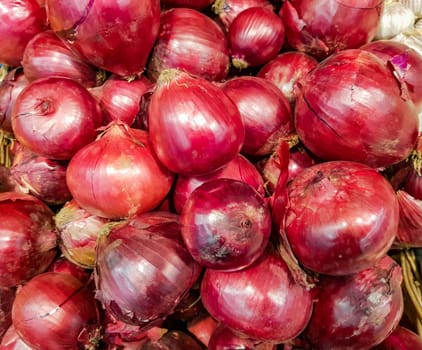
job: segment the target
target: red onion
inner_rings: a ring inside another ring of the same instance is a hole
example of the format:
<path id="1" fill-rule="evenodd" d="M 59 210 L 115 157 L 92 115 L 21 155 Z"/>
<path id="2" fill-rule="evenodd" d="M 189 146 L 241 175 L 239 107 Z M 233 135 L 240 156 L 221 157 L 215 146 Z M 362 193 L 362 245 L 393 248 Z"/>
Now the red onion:
<path id="1" fill-rule="evenodd" d="M 204 312 L 188 322 L 186 326 L 187 331 L 191 334 L 205 346 L 208 348 L 210 339 L 215 330 L 218 325 L 218 322 L 206 312 Z"/>
<path id="2" fill-rule="evenodd" d="M 408 329 L 401 326 L 397 326 L 394 330 L 382 343 L 377 346 L 372 348 L 372 350 L 422 350 L 422 338 L 412 331 Z"/>
<path id="3" fill-rule="evenodd" d="M 300 82 L 300 92 L 296 100 L 295 117 L 296 130 L 300 139 L 306 147 L 317 156 L 326 160 L 348 160 L 362 162 L 374 167 L 385 167 L 399 162 L 407 157 L 415 146 L 418 134 L 418 119 L 417 112 L 412 102 L 401 95 L 400 85 L 386 65 L 373 54 L 367 51 L 355 49 L 342 51 L 329 57 L 321 63 Z"/>
<path id="4" fill-rule="evenodd" d="M 273 8 L 272 4 L 267 0 L 215 0 L 213 4 L 212 8 L 214 12 L 219 18 L 225 29 L 228 30 L 228 29 L 233 21 L 237 16 L 241 12 L 249 8 L 254 7 L 264 7 L 268 8 L 272 10 Z"/>
<path id="5" fill-rule="evenodd" d="M 49 207 L 33 196 L 11 192 L 0 193 L 0 233 L 1 237 L 0 256 L 0 287 L 12 287 L 22 283 L 45 271 L 53 260 L 56 254 L 56 237 L 53 219 L 53 213 Z"/>
<path id="6" fill-rule="evenodd" d="M 54 160 L 35 154 L 27 148 L 21 146 L 14 156 L 11 168 L 11 176 L 18 185 L 16 189 L 23 193 L 29 193 L 40 199 L 44 202 L 50 205 L 55 205 L 62 204 L 71 199 L 71 195 L 67 187 L 66 180 L 66 173 L 67 163 L 60 161 Z"/>
<path id="7" fill-rule="evenodd" d="M 12 321 L 18 335 L 33 349 L 41 350 L 76 349 L 93 344 L 98 343 L 98 312 L 93 292 L 85 287 L 77 278 L 67 274 L 55 272 L 46 272 L 31 279 L 17 292 L 12 311 Z M 88 339 L 81 339 L 81 335 L 86 332 Z"/>
<path id="8" fill-rule="evenodd" d="M 244 126 L 239 112 L 236 106 L 222 90 L 212 83 L 204 79 L 196 77 L 175 69 L 162 71 L 149 105 L 149 127 L 152 145 L 158 157 L 169 170 L 182 175 L 197 175 L 209 173 L 216 170 L 229 162 L 240 152 L 244 139 Z"/>
<path id="9" fill-rule="evenodd" d="M 422 200 L 422 176 L 420 172 L 420 169 L 419 171 L 412 166 L 408 169 L 408 171 L 407 175 L 404 179 L 402 185 L 404 190 L 411 195 L 417 199 Z"/>
<path id="10" fill-rule="evenodd" d="M 403 296 L 401 288 L 402 275 L 400 267 L 391 257 L 386 256 L 374 266 L 353 275 L 339 277 L 321 276 L 318 285 L 318 292 L 313 314 L 304 336 L 311 342 L 312 348 L 338 350 L 346 348 L 352 350 L 368 349 L 382 342 L 398 324 L 403 312 Z"/>
<path id="11" fill-rule="evenodd" d="M 242 117 L 245 127 L 245 139 L 241 151 L 244 154 L 256 156 L 268 155 L 273 151 L 282 138 L 288 138 L 293 131 L 293 121 L 291 108 L 288 100 L 274 84 L 262 78 L 251 76 L 234 77 L 223 84 L 222 89 L 236 105 Z"/>
<path id="12" fill-rule="evenodd" d="M 95 216 L 83 209 L 73 199 L 64 204 L 58 211 L 54 217 L 55 222 L 59 238 L 59 246 L 64 256 L 73 263 L 81 267 L 90 269 L 94 268 L 95 262 L 95 249 L 98 236 L 105 225 L 109 220 Z"/>
<path id="13" fill-rule="evenodd" d="M 328 56 L 333 53 L 346 49 L 352 49 L 357 48 L 371 41 L 375 37 L 383 6 L 383 1 L 379 0 L 285 0 L 280 12 L 280 16 L 284 23 L 286 30 L 286 37 L 290 46 L 299 51 L 304 52 L 319 58 L 323 58 Z"/>
<path id="14" fill-rule="evenodd" d="M 227 76 L 230 64 L 229 59 L 229 51 L 226 37 L 222 29 L 210 18 L 204 14 L 196 10 L 187 8 L 175 8 L 162 12 L 161 18 L 160 32 L 154 47 L 148 67 L 148 76 L 155 81 L 163 70 L 171 68 L 176 68 L 205 79 L 218 81 L 222 80 Z"/>
<path id="15" fill-rule="evenodd" d="M 289 205 L 287 209 L 285 220 L 285 230 L 293 251 L 299 262 L 312 271 L 332 275 L 345 275 L 355 273 L 370 267 L 385 255 L 391 246 L 398 228 L 399 216 L 399 207 L 395 193 L 389 182 L 380 174 L 373 169 L 361 163 L 345 161 L 334 161 L 317 164 L 304 170 L 293 179 L 288 185 Z"/>
<path id="16" fill-rule="evenodd" d="M 182 7 L 193 8 L 198 10 L 202 10 L 205 9 L 215 1 L 213 0 L 161 0 L 161 4 L 170 7 Z"/>
<path id="17" fill-rule="evenodd" d="M 397 195 L 400 211 L 398 231 L 396 237 L 397 240 L 396 245 L 403 247 L 422 247 L 422 200 L 416 199 L 404 190 L 398 190 Z"/>
<path id="18" fill-rule="evenodd" d="M 73 80 L 67 78 L 51 77 L 37 80 L 29 84 L 20 94 L 17 98 L 12 113 L 12 125 L 13 131 L 18 141 L 33 152 L 48 158 L 62 160 L 70 159 L 78 150 L 95 139 L 97 135 L 97 129 L 102 123 L 102 117 L 100 107 L 85 87 Z"/>
<path id="19" fill-rule="evenodd" d="M 228 178 L 245 182 L 255 189 L 259 194 L 263 196 L 265 195 L 264 182 L 256 167 L 244 156 L 239 154 L 238 154 L 235 158 L 216 171 L 202 176 L 178 176 L 173 190 L 172 197 L 175 208 L 178 213 L 180 213 L 187 199 L 195 188 L 208 181 L 219 178 Z"/>
<path id="20" fill-rule="evenodd" d="M 126 76 L 140 74 L 144 68 L 159 30 L 160 0 L 145 0 L 140 2 L 136 0 L 113 2 L 103 0 L 99 1 L 61 0 L 46 0 L 47 13 L 50 26 L 57 34 L 68 42 L 82 57 L 93 65 L 119 75 Z"/>
<path id="21" fill-rule="evenodd" d="M 3 337 L 2 338 L 0 344 L 0 349 L 5 350 L 33 350 L 33 348 L 29 347 L 19 336 L 16 332 L 15 327 L 14 329 L 13 323 L 7 330 Z"/>
<path id="22" fill-rule="evenodd" d="M 36 0 L 27 0 L 23 1 L 9 0 L 3 0 L 0 9 L 0 36 L 2 39 L 0 42 L 0 64 L 5 64 L 14 67 L 20 66 L 24 50 L 29 40 L 38 33 L 44 30 L 45 20 L 45 11 L 39 5 Z"/>
<path id="23" fill-rule="evenodd" d="M 86 87 L 91 87 L 96 85 L 96 72 L 94 68 L 87 63 L 66 44 L 63 40 L 59 39 L 53 31 L 49 30 L 38 33 L 26 45 L 23 55 L 22 64 L 25 75 L 29 81 L 33 81 L 42 78 L 54 76 L 69 78 L 77 81 Z"/>
<path id="24" fill-rule="evenodd" d="M 12 307 L 15 297 L 16 290 L 13 288 L 0 288 L 0 340 L 4 334 L 11 325 L 12 323 L 11 313 Z M 0 344 L 0 349 L 2 348 Z"/>
<path id="25" fill-rule="evenodd" d="M 283 23 L 279 17 L 275 14 L 271 8 L 259 7 L 253 7 L 245 10 L 238 14 L 231 24 L 228 30 L 228 37 L 232 61 L 233 66 L 239 69 L 264 65 L 277 56 L 283 45 L 285 37 L 285 29 Z"/>
<path id="26" fill-rule="evenodd" d="M 195 350 L 202 350 L 202 347 L 200 345 L 193 337 L 182 331 L 176 330 L 171 330 L 165 334 L 159 339 L 155 341 L 150 340 L 139 349 L 142 350 Z"/>
<path id="27" fill-rule="evenodd" d="M 119 320 L 129 324 L 150 327 L 160 322 L 170 314 L 196 281 L 200 272 L 200 267 L 192 258 L 183 244 L 180 234 L 180 225 L 169 231 L 167 224 L 155 226 L 151 231 L 138 223 L 129 220 L 110 227 L 110 232 L 100 236 L 98 243 L 95 269 L 97 297 L 111 314 Z"/>
<path id="28" fill-rule="evenodd" d="M 204 306 L 212 316 L 222 323 L 246 336 L 259 340 L 281 342 L 289 340 L 300 334 L 306 326 L 312 313 L 312 299 L 311 292 L 296 284 L 290 274 L 287 266 L 280 257 L 272 254 L 264 254 L 260 259 L 250 266 L 240 271 L 230 272 L 206 269 L 201 286 L 201 295 Z"/>
<path id="29" fill-rule="evenodd" d="M 61 256 L 55 260 L 49 268 L 48 271 L 53 272 L 64 273 L 69 274 L 81 281 L 84 284 L 88 282 L 91 276 L 91 271 L 83 268 L 73 263 L 69 260 L 63 256 Z"/>
<path id="30" fill-rule="evenodd" d="M 261 77 L 274 83 L 281 91 L 291 104 L 295 101 L 297 92 L 296 82 L 304 78 L 310 71 L 316 67 L 318 63 L 316 59 L 306 53 L 295 51 L 290 51 L 279 54 L 276 58 L 271 60 L 261 68 L 257 74 L 258 77 Z"/>
<path id="31" fill-rule="evenodd" d="M 67 169 L 67 182 L 69 189 L 78 205 L 92 214 L 101 217 L 113 219 L 125 218 L 143 212 L 150 211 L 160 204 L 169 191 L 173 181 L 173 175 L 158 162 L 149 145 L 149 135 L 144 131 L 130 128 L 122 123 L 111 123 L 97 139 L 80 150 L 71 160 Z"/>

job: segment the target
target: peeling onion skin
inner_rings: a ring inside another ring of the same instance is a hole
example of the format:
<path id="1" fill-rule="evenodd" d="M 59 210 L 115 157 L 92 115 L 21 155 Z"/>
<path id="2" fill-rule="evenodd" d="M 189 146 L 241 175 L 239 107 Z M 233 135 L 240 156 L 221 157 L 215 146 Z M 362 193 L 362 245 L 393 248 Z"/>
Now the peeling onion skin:
<path id="1" fill-rule="evenodd" d="M 13 323 L 7 330 L 3 336 L 0 343 L 0 349 L 5 350 L 34 350 L 26 344 L 19 336 L 16 332 L 15 327 L 14 329 Z"/>
<path id="2" fill-rule="evenodd" d="M 305 169 L 288 183 L 288 191 L 289 203 L 285 218 L 285 231 L 296 258 L 305 267 L 315 272 L 331 275 L 346 275 L 355 273 L 372 266 L 384 256 L 391 247 L 398 229 L 399 217 L 399 206 L 395 192 L 389 182 L 380 174 L 373 169 L 361 163 L 342 161 L 333 161 L 318 164 Z"/>
<path id="3" fill-rule="evenodd" d="M 295 124 L 297 133 L 306 148 L 323 160 L 345 160 L 361 162 L 376 168 L 386 167 L 406 159 L 416 145 L 419 123 L 416 108 L 408 96 L 401 89 L 400 85 L 386 65 L 372 53 L 354 48 L 334 54 L 322 62 L 299 82 L 299 93 L 296 100 L 295 111 Z"/>
<path id="4" fill-rule="evenodd" d="M 400 210 L 400 218 L 398 232 L 397 231 L 395 246 L 402 248 L 407 248 L 411 247 L 416 248 L 422 248 L 422 200 L 417 199 L 405 191 L 403 190 L 398 190 L 397 194 Z"/>
<path id="5" fill-rule="evenodd" d="M 369 349 L 383 341 L 399 323 L 403 313 L 403 296 L 401 288 L 402 275 L 400 266 L 388 256 L 384 256 L 377 264 L 354 275 L 338 277 L 321 276 L 317 287 L 315 308 L 310 322 L 303 336 L 312 344 L 312 348 L 324 350 L 341 350 L 346 348 L 352 350 Z"/>
<path id="6" fill-rule="evenodd" d="M 158 34 L 160 18 L 160 0 L 145 0 L 141 1 L 133 0 L 125 1 L 103 0 L 46 0 L 46 10 L 51 29 L 70 44 L 80 55 L 93 65 L 121 76 L 141 75 Z"/>
<path id="7" fill-rule="evenodd" d="M 422 350 L 422 340 L 419 335 L 408 329 L 401 326 L 398 326 L 383 342 L 372 349 L 373 350 Z"/>

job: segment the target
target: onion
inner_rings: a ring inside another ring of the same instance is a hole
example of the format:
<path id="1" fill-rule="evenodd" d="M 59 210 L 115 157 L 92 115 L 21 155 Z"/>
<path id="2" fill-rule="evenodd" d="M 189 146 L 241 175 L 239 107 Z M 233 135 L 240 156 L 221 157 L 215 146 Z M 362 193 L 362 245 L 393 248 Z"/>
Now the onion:
<path id="1" fill-rule="evenodd" d="M 418 121 L 417 112 L 412 102 L 401 95 L 401 87 L 387 66 L 373 54 L 364 50 L 355 49 L 342 51 L 329 57 L 307 75 L 300 83 L 300 92 L 296 100 L 295 117 L 296 132 L 306 148 L 324 160 L 348 160 L 362 162 L 374 167 L 385 167 L 399 162 L 407 157 L 415 146 L 418 134 Z"/>
<path id="2" fill-rule="evenodd" d="M 79 206 L 73 198 L 64 204 L 58 211 L 54 217 L 55 222 L 59 238 L 59 246 L 64 256 L 73 263 L 81 267 L 90 269 L 94 268 L 95 262 L 95 252 L 96 242 L 101 230 L 109 220 L 91 214 Z"/>
<path id="3" fill-rule="evenodd" d="M 24 50 L 29 40 L 38 33 L 44 30 L 45 24 L 45 11 L 39 5 L 36 0 L 27 0 L 23 1 L 9 0 L 3 0 L 0 9 L 0 36 L 2 39 L 0 42 L 0 64 L 5 64 L 14 67 L 20 66 Z"/>
<path id="4" fill-rule="evenodd" d="M 346 161 L 334 161 L 317 164 L 304 170 L 293 179 L 288 185 L 289 205 L 287 209 L 285 220 L 285 230 L 293 251 L 299 262 L 312 271 L 330 275 L 345 275 L 355 273 L 372 266 L 387 253 L 393 242 L 398 228 L 399 216 L 399 207 L 395 193 L 389 182 L 380 174 L 373 169 L 363 164 Z"/>
<path id="5" fill-rule="evenodd" d="M 195 189 L 204 183 L 211 180 L 219 178 L 228 178 L 245 182 L 251 186 L 258 193 L 263 196 L 265 195 L 264 182 L 256 167 L 244 156 L 239 153 L 236 157 L 218 170 L 206 175 L 198 176 L 178 176 L 176 180 L 172 196 L 174 206 L 177 212 L 180 214 L 186 201 L 194 189 Z"/>
<path id="6" fill-rule="evenodd" d="M 348 49 L 355 49 L 371 41 L 375 36 L 380 20 L 383 4 L 383 0 L 285 0 L 279 14 L 286 28 L 286 36 L 288 44 L 293 48 L 319 58 L 324 58 L 333 53 Z"/>
<path id="7" fill-rule="evenodd" d="M 83 268 L 73 263 L 69 260 L 63 256 L 56 259 L 49 267 L 48 271 L 68 274 L 75 277 L 79 280 L 85 285 L 90 279 L 91 275 L 91 271 Z"/>
<path id="8" fill-rule="evenodd" d="M 196 10 L 187 8 L 176 8 L 161 12 L 161 17 L 160 32 L 152 53 L 148 67 L 148 75 L 153 81 L 157 80 L 162 71 L 171 68 L 176 68 L 208 80 L 217 81 L 223 80 L 227 76 L 230 64 L 228 42 L 222 29 L 210 18 L 204 14 Z"/>
<path id="9" fill-rule="evenodd" d="M 285 37 L 285 29 L 283 23 L 279 17 L 275 14 L 271 8 L 261 7 L 253 7 L 245 10 L 238 14 L 229 27 L 227 37 L 228 37 L 232 61 L 233 66 L 239 69 L 243 69 L 249 67 L 254 67 L 266 64 L 277 56 L 283 45 Z"/>
<path id="10" fill-rule="evenodd" d="M 402 190 L 398 190 L 397 195 L 400 211 L 398 231 L 396 237 L 397 242 L 395 243 L 400 247 L 422 247 L 422 201 L 413 197 L 407 192 Z"/>
<path id="11" fill-rule="evenodd" d="M 187 200 L 181 213 L 182 235 L 187 247 L 193 258 L 205 267 L 224 270 L 237 270 L 242 269 L 250 265 L 262 255 L 268 243 L 271 230 L 271 214 L 263 198 L 250 186 L 243 182 L 231 179 L 216 179 L 207 182 L 195 189 Z"/>
<path id="12" fill-rule="evenodd" d="M 403 296 L 401 288 L 402 276 L 400 266 L 389 257 L 385 256 L 377 264 L 354 275 L 338 277 L 321 276 L 318 285 L 318 292 L 313 314 L 304 336 L 311 342 L 312 348 L 323 349 L 346 349 L 355 350 L 368 349 L 382 342 L 398 324 L 403 312 Z"/>
<path id="13" fill-rule="evenodd" d="M 241 151 L 244 154 L 256 156 L 261 156 L 270 154 L 275 148 L 281 139 L 286 139 L 293 133 L 293 120 L 291 108 L 288 100 L 274 84 L 262 78 L 251 76 L 243 76 L 232 78 L 224 83 L 222 89 L 236 105 L 242 117 L 245 127 L 245 139 Z"/>
<path id="14" fill-rule="evenodd" d="M 95 139 L 97 135 L 97 129 L 102 123 L 102 117 L 100 107 L 85 87 L 72 79 L 56 77 L 50 77 L 37 80 L 29 84 L 19 95 L 15 103 L 12 114 L 12 125 L 13 131 L 18 141 L 33 152 L 48 158 L 63 160 L 69 159 L 81 148 Z"/>
<path id="15" fill-rule="evenodd" d="M 202 10 L 206 8 L 214 2 L 214 0 L 161 0 L 161 4 L 166 6 L 173 7 L 182 7 L 193 8 L 198 10 Z"/>
<path id="16" fill-rule="evenodd" d="M 149 127 L 152 145 L 158 157 L 167 168 L 178 174 L 185 175 L 199 175 L 209 173 L 216 170 L 229 162 L 240 152 L 244 139 L 244 125 L 237 107 L 221 89 L 207 80 L 193 76 L 178 70 L 170 69 L 162 72 L 150 101 L 149 108 Z"/>
<path id="17" fill-rule="evenodd" d="M 77 278 L 67 274 L 55 272 L 45 272 L 33 278 L 24 285 L 16 295 L 12 310 L 12 321 L 18 335 L 33 349 L 46 350 L 69 349 L 77 349 L 88 345 L 98 343 L 98 312 L 93 292 L 86 288 Z M 86 331 L 88 339 L 80 338 Z"/>
<path id="18" fill-rule="evenodd" d="M 276 58 L 271 60 L 261 68 L 257 74 L 257 76 L 268 80 L 275 84 L 289 101 L 291 103 L 295 102 L 297 91 L 296 82 L 301 80 L 304 76 L 317 66 L 317 62 L 315 58 L 305 53 L 296 51 L 290 51 L 279 54 Z"/>
<path id="19" fill-rule="evenodd" d="M 56 254 L 56 237 L 53 219 L 53 213 L 49 207 L 33 196 L 11 192 L 0 193 L 0 239 L 2 243 L 0 246 L 0 279 L 0 287 L 12 287 L 22 283 L 45 271 L 53 260 Z"/>
<path id="20" fill-rule="evenodd" d="M 55 205 L 62 204 L 71 199 L 71 195 L 67 187 L 66 180 L 66 173 L 67 163 L 60 161 L 54 160 L 35 154 L 27 148 L 21 146 L 15 154 L 11 168 L 11 176 L 18 185 L 16 189 L 23 193 L 29 193 L 40 199 L 44 202 L 50 205 Z"/>
<path id="21" fill-rule="evenodd" d="M 142 350 L 187 350 L 185 349 L 194 350 L 201 350 L 202 348 L 200 345 L 193 337 L 182 331 L 176 330 L 171 330 L 163 335 L 161 338 L 155 341 L 150 340 L 139 349 Z"/>
<path id="22" fill-rule="evenodd" d="M 16 331 L 13 325 L 10 325 L 6 332 L 2 338 L 0 344 L 0 349 L 5 350 L 33 350 L 33 348 L 29 347 L 19 336 L 16 332 Z"/>
<path id="23" fill-rule="evenodd" d="M 233 272 L 206 269 L 201 285 L 201 295 L 204 306 L 215 319 L 243 335 L 257 340 L 281 342 L 289 340 L 300 334 L 306 326 L 310 318 L 313 306 L 311 292 L 303 288 L 294 282 L 287 266 L 281 258 L 273 254 L 265 254 L 257 261 L 245 269 Z"/>
<path id="24" fill-rule="evenodd" d="M 145 0 L 141 2 L 133 0 L 114 2 L 105 1 L 55 0 L 46 0 L 47 13 L 51 29 L 70 44 L 83 58 L 93 65 L 121 76 L 127 76 L 140 74 L 144 68 L 154 43 L 157 37 L 159 28 L 160 0 Z"/>
<path id="25" fill-rule="evenodd" d="M 186 328 L 189 332 L 191 334 L 204 345 L 208 348 L 211 336 L 215 330 L 218 325 L 218 322 L 206 312 L 202 313 L 188 322 Z"/>
<path id="26" fill-rule="evenodd" d="M 407 175 L 404 179 L 402 185 L 404 190 L 408 193 L 415 198 L 419 200 L 422 200 L 422 177 L 420 171 L 419 169 L 419 171 L 412 166 L 410 167 L 409 167 Z"/>
<path id="27" fill-rule="evenodd" d="M 199 265 L 194 261 L 185 247 L 181 238 L 179 225 L 169 230 L 167 224 L 163 226 L 158 225 L 151 230 L 138 222 L 134 221 L 124 221 L 117 225 L 111 226 L 108 234 L 101 235 L 98 242 L 96 259 L 95 276 L 97 293 L 96 297 L 111 314 L 119 320 L 129 324 L 141 326 L 145 329 L 157 324 L 167 317 L 193 285 L 199 277 L 200 269 Z"/>
<path id="28" fill-rule="evenodd" d="M 0 288 L 0 339 L 1 339 L 12 323 L 11 312 L 13 303 L 15 298 L 16 290 L 13 288 Z M 1 346 L 0 344 L 0 348 L 2 348 Z"/>
<path id="29" fill-rule="evenodd" d="M 47 30 L 39 33 L 32 38 L 26 46 L 23 55 L 22 64 L 25 75 L 29 81 L 33 81 L 42 78 L 53 76 L 58 76 L 72 79 L 77 81 L 86 87 L 91 87 L 96 85 L 96 72 L 94 68 L 88 64 L 51 30 Z"/>
<path id="30" fill-rule="evenodd" d="M 410 330 L 401 326 L 397 326 L 393 331 L 382 343 L 372 349 L 375 350 L 422 350 L 422 339 L 417 334 Z"/>

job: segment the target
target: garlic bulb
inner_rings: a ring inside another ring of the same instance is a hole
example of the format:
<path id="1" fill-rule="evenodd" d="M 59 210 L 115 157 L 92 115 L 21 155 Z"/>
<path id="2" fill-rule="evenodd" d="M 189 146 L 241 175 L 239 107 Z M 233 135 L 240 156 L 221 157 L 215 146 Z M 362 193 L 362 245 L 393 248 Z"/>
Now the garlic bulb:
<path id="1" fill-rule="evenodd" d="M 399 2 L 395 2 L 385 1 L 383 10 L 381 14 L 380 20 L 375 38 L 379 40 L 382 39 L 389 39 L 399 34 L 400 33 L 413 27 L 415 22 L 416 17 L 411 9 L 403 4 Z"/>
<path id="2" fill-rule="evenodd" d="M 416 29 L 421 29 L 422 31 L 422 19 L 418 19 L 420 20 L 417 20 L 414 26 Z"/>
<path id="3" fill-rule="evenodd" d="M 413 28 L 413 29 L 403 32 L 392 38 L 391 40 L 397 41 L 407 45 L 408 46 L 413 49 L 417 52 L 422 56 L 422 29 Z"/>
<path id="4" fill-rule="evenodd" d="M 416 17 L 418 18 L 422 17 L 422 0 L 400 0 L 400 2 L 412 10 Z"/>

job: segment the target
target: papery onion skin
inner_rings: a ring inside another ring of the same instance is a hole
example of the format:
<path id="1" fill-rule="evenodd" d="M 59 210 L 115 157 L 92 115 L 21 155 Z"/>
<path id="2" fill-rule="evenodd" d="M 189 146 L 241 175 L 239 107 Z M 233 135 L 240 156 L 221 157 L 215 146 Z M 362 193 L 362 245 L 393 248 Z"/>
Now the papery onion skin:
<path id="1" fill-rule="evenodd" d="M 98 216 L 111 219 L 121 219 L 154 209 L 165 197 L 169 191 L 173 181 L 174 175 L 159 162 L 150 147 L 148 133 L 142 130 L 132 129 L 125 124 L 116 122 L 110 124 L 99 138 L 86 146 L 73 156 L 67 168 L 67 181 L 68 187 L 78 205 L 92 214 Z"/>
<path id="2" fill-rule="evenodd" d="M 73 79 L 77 81 L 86 87 L 91 87 L 96 85 L 97 81 L 95 68 L 87 63 L 50 29 L 36 34 L 26 45 L 21 64 L 23 67 L 25 75 L 29 81 L 33 81 L 42 78 L 53 76 L 58 76 Z"/>
<path id="3" fill-rule="evenodd" d="M 12 113 L 12 129 L 18 141 L 33 152 L 51 159 L 68 160 L 81 148 L 94 140 L 97 135 L 97 128 L 102 125 L 102 115 L 99 105 L 85 87 L 72 79 L 57 77 L 41 78 L 31 83 L 21 92 L 16 100 Z"/>
<path id="4" fill-rule="evenodd" d="M 221 168 L 214 172 L 201 176 L 178 176 L 175 182 L 174 189 L 172 193 L 172 199 L 176 212 L 181 213 L 181 212 L 186 201 L 194 189 L 206 182 L 218 178 L 229 178 L 242 181 L 253 187 L 259 194 L 263 196 L 265 195 L 264 182 L 262 177 L 253 163 L 248 160 L 245 156 L 238 154 L 236 157 Z"/>
<path id="5" fill-rule="evenodd" d="M 1 339 L 0 345 L 0 349 L 5 350 L 32 350 L 34 349 L 28 346 L 19 336 L 16 332 L 15 328 L 14 327 L 12 323 Z"/>
<path id="6" fill-rule="evenodd" d="M 345 275 L 355 273 L 370 267 L 385 255 L 392 245 L 398 228 L 399 216 L 399 207 L 395 192 L 389 182 L 375 170 L 361 163 L 345 161 L 331 161 L 317 164 L 304 170 L 288 183 L 289 204 L 285 218 L 285 230 L 293 251 L 299 262 L 309 269 L 319 273 L 331 275 Z"/>
<path id="7" fill-rule="evenodd" d="M 286 341 L 293 338 L 302 332 L 306 326 L 311 316 L 313 305 L 311 293 L 295 283 L 289 271 L 287 266 L 281 258 L 272 254 L 264 254 L 260 259 L 250 266 L 240 271 L 230 272 L 206 269 L 201 285 L 201 295 L 204 306 L 212 316 L 234 330 L 244 335 L 259 340 L 266 340 L 279 342 Z"/>
<path id="8" fill-rule="evenodd" d="M 327 160 L 347 160 L 361 162 L 376 168 L 386 167 L 399 162 L 407 157 L 415 146 L 418 134 L 418 123 L 417 111 L 411 100 L 401 95 L 400 85 L 386 65 L 372 53 L 358 49 L 342 51 L 329 57 L 300 81 L 300 91 L 296 99 L 295 112 L 295 124 L 297 133 L 306 148 L 322 159 Z"/>
<path id="9" fill-rule="evenodd" d="M 402 275 L 400 266 L 388 256 L 384 256 L 377 264 L 354 275 L 338 277 L 321 276 L 318 283 L 316 294 L 316 301 L 312 317 L 308 326 L 304 333 L 306 339 L 312 344 L 313 348 L 337 350 L 343 349 L 358 350 L 371 348 L 384 340 L 398 324 L 403 314 L 403 296 L 401 288 Z"/>
<path id="10" fill-rule="evenodd" d="M 286 28 L 286 38 L 289 45 L 293 48 L 298 51 L 304 52 L 319 59 L 325 58 L 334 53 L 347 49 L 355 49 L 371 41 L 375 37 L 383 6 L 383 1 L 379 0 L 302 0 L 285 0 L 279 14 Z"/>
<path id="11" fill-rule="evenodd" d="M 45 12 L 35 0 L 15 1 L 17 0 L 4 0 L 0 9 L 0 36 L 2 39 L 0 42 L 0 64 L 5 64 L 14 67 L 20 66 L 24 50 L 29 40 L 35 35 L 45 29 Z"/>
<path id="12" fill-rule="evenodd" d="M 422 247 L 422 200 L 417 199 L 405 191 L 403 190 L 397 190 L 397 197 L 400 210 L 399 225 L 396 237 L 395 246 L 402 247 L 412 247 L 417 248 Z"/>
<path id="13" fill-rule="evenodd" d="M 149 108 L 149 128 L 153 149 L 162 163 L 169 169 L 175 173 L 183 175 L 201 175 L 212 172 L 225 165 L 238 154 L 243 144 L 245 131 L 242 119 L 236 106 L 220 88 L 207 80 L 193 76 L 178 70 L 169 69 L 163 72 L 150 101 Z"/>
<path id="14" fill-rule="evenodd" d="M 2 263 L 0 266 L 0 287 L 13 287 L 18 285 L 45 271 L 53 260 L 56 255 L 57 239 L 53 219 L 53 212 L 48 206 L 38 199 L 31 195 L 22 194 L 14 192 L 2 192 L 0 196 L 0 239 L 2 243 L 0 247 L 0 259 Z"/>
<path id="15" fill-rule="evenodd" d="M 222 270 L 240 270 L 250 265 L 262 255 L 269 241 L 271 230 L 271 216 L 270 211 L 263 198 L 249 185 L 241 181 L 230 179 L 216 179 L 207 182 L 196 188 L 191 194 L 184 205 L 181 215 L 181 230 L 184 241 L 193 258 L 205 267 Z"/>
<path id="16" fill-rule="evenodd" d="M 122 2 L 75 0 L 46 0 L 46 6 L 51 29 L 64 39 L 84 58 L 93 65 L 121 76 L 128 76 L 140 74 L 144 68 L 153 45 L 158 33 L 160 18 L 160 0 L 146 0 L 141 2 L 133 0 Z"/>
<path id="17" fill-rule="evenodd" d="M 394 330 L 382 343 L 372 348 L 374 350 L 422 350 L 422 341 L 419 335 L 408 329 L 401 326 L 397 326 Z"/>
<path id="18" fill-rule="evenodd" d="M 264 65 L 277 56 L 283 46 L 285 38 L 285 30 L 284 25 L 280 18 L 271 9 L 263 7 L 252 7 L 243 11 L 234 19 L 229 28 L 227 36 L 229 41 L 230 51 L 233 66 L 239 69 Z"/>
<path id="19" fill-rule="evenodd" d="M 161 16 L 160 31 L 156 42 L 153 49 L 148 67 L 148 76 L 155 82 L 163 70 L 174 68 L 182 70 L 193 75 L 198 76 L 211 81 L 220 81 L 227 77 L 229 69 L 230 63 L 228 42 L 222 29 L 211 18 L 196 10 L 187 8 L 175 8 L 161 12 Z"/>
<path id="20" fill-rule="evenodd" d="M 31 348 L 40 350 L 77 349 L 89 343 L 80 344 L 78 337 L 83 330 L 94 331 L 98 321 L 99 315 L 93 292 L 85 286 L 77 278 L 67 274 L 55 272 L 46 272 L 33 278 L 22 287 L 17 294 L 12 310 L 12 321 L 17 333 Z"/>
<path id="21" fill-rule="evenodd" d="M 215 1 L 213 0 L 161 0 L 161 4 L 166 6 L 173 7 L 185 7 L 200 10 L 206 9 L 209 6 Z"/>

